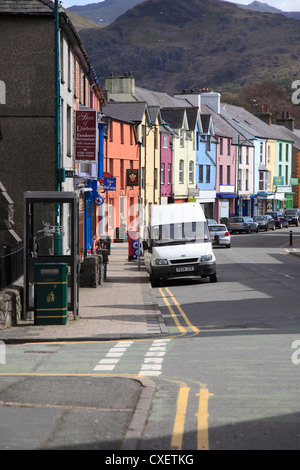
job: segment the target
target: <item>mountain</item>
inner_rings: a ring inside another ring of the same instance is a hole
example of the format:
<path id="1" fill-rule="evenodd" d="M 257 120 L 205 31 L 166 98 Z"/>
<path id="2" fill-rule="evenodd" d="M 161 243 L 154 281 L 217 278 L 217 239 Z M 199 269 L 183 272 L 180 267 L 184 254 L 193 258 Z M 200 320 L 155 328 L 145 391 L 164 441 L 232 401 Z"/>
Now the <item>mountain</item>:
<path id="1" fill-rule="evenodd" d="M 91 20 L 95 22 L 99 23 L 104 26 L 111 23 L 121 15 L 139 3 L 144 0 L 105 0 L 100 2 L 96 3 L 89 4 L 81 6 L 73 6 L 67 9 L 68 11 L 73 12 L 83 17 Z"/>
<path id="2" fill-rule="evenodd" d="M 289 18 L 300 19 L 300 12 L 286 12 L 271 6 L 265 3 L 263 3 L 258 1 L 254 1 L 252 2 L 247 5 L 239 4 L 235 4 L 237 5 L 241 8 L 254 10 L 255 11 L 281 14 Z"/>
<path id="3" fill-rule="evenodd" d="M 79 15 L 74 12 L 67 9 L 62 8 L 68 15 L 72 23 L 78 32 L 82 30 L 83 29 L 95 28 L 99 28 L 103 26 L 93 21 Z"/>
<path id="4" fill-rule="evenodd" d="M 274 80 L 281 83 L 290 83 L 300 77 L 299 58 L 300 22 L 284 16 L 258 12 L 240 8 L 234 4 L 217 0 L 147 0 L 132 8 L 107 27 L 96 30 L 92 29 L 80 31 L 80 35 L 101 83 L 111 72 L 117 75 L 122 75 L 126 72 L 132 72 L 139 86 L 169 93 L 178 92 L 183 89 L 208 87 L 224 91 L 236 91 L 242 86 L 253 81 Z"/>

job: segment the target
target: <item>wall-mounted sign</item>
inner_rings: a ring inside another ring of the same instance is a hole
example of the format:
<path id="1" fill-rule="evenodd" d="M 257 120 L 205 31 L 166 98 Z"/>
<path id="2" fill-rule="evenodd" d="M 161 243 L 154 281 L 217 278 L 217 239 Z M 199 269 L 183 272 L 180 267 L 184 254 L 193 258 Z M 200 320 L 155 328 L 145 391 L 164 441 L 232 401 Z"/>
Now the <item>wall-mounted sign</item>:
<path id="1" fill-rule="evenodd" d="M 139 185 L 138 176 L 138 169 L 127 169 L 126 172 L 126 185 L 129 186 L 137 186 Z"/>
<path id="2" fill-rule="evenodd" d="M 93 110 L 75 110 L 75 161 L 83 163 L 97 163 L 97 155 L 98 151 L 97 138 L 97 111 Z"/>
<path id="3" fill-rule="evenodd" d="M 278 185 L 282 186 L 284 184 L 284 180 L 283 176 L 278 176 L 273 178 L 273 184 L 276 186 L 280 186 Z"/>
<path id="4" fill-rule="evenodd" d="M 103 189 L 106 191 L 116 191 L 116 178 L 110 178 L 104 177 L 104 185 Z"/>

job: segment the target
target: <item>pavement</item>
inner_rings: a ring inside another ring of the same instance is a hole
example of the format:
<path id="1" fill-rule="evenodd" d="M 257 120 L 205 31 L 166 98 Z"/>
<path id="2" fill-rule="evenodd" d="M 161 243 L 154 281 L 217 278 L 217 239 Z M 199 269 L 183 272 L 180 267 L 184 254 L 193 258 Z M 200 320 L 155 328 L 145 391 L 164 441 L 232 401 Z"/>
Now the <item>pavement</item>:
<path id="1" fill-rule="evenodd" d="M 119 340 L 163 337 L 169 334 L 153 294 L 149 278 L 142 261 L 139 268 L 137 260 L 128 261 L 128 244 L 112 243 L 107 270 L 107 277 L 103 284 L 96 288 L 79 288 L 79 314 L 76 319 L 70 314 L 66 325 L 34 325 L 33 320 L 23 320 L 16 326 L 0 331 L 0 340 L 7 344 L 43 343 L 93 341 Z M 0 449 L 55 448 L 94 448 L 124 450 L 136 450 L 147 420 L 156 388 L 155 383 L 149 378 L 136 378 L 97 376 L 91 380 L 100 381 L 100 386 L 94 387 L 97 392 L 97 404 L 93 403 L 91 390 L 91 408 L 98 412 L 101 429 L 113 429 L 114 440 L 99 434 L 99 428 L 93 419 L 93 425 L 86 426 L 87 415 L 82 420 L 82 431 L 90 428 L 90 435 L 85 445 L 78 443 L 73 434 L 75 428 L 80 429 L 81 422 L 75 426 L 71 419 L 69 423 L 64 422 L 64 431 L 53 432 L 55 425 L 49 421 L 49 429 L 42 428 L 45 435 L 38 431 L 35 439 L 24 441 L 25 433 L 20 433 L 20 438 L 16 440 L 13 429 L 7 429 L 13 425 L 13 421 L 4 418 L 10 407 L 19 410 L 19 414 L 14 413 L 14 417 L 21 416 L 22 404 L 26 403 L 27 411 L 32 409 L 32 418 L 34 425 L 32 432 L 38 427 L 34 414 L 39 406 L 53 411 L 50 398 L 45 394 L 38 396 L 39 387 L 49 390 L 49 385 L 44 385 L 47 378 L 39 378 L 40 387 L 36 386 L 29 388 L 35 392 L 29 394 L 25 383 L 34 378 L 24 377 L 13 378 L 3 372 L 0 376 Z M 67 402 L 63 393 L 55 404 L 55 410 L 62 412 L 72 406 L 70 393 Z M 77 394 L 74 398 L 82 413 L 85 407 L 90 407 L 85 395 L 81 397 Z M 63 386 L 61 377 L 51 377 L 51 382 L 56 390 Z M 54 437 L 58 432 L 65 437 L 58 444 Z M 15 422 L 15 433 L 20 429 L 20 422 Z M 119 411 L 112 420 L 110 410 Z M 72 379 L 65 376 L 63 383 Z M 67 390 L 73 389 L 71 384 Z"/>

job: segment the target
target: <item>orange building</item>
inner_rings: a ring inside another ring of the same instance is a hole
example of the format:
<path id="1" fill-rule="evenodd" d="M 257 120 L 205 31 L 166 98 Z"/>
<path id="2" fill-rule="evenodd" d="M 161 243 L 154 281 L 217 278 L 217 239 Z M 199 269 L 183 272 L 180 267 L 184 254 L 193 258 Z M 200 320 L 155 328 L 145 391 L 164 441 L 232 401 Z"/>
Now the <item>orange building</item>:
<path id="1" fill-rule="evenodd" d="M 115 190 L 105 190 L 100 188 L 100 193 L 106 203 L 98 207 L 97 228 L 97 237 L 110 236 L 112 241 L 126 241 L 129 227 L 137 231 L 138 225 L 139 178 L 140 147 L 137 137 L 136 127 L 137 123 L 129 119 L 125 112 L 122 116 L 121 107 L 124 111 L 125 107 L 117 103 L 112 103 L 103 108 L 103 120 L 107 122 L 107 135 L 104 141 L 103 163 L 104 177 L 108 177 L 115 178 Z"/>

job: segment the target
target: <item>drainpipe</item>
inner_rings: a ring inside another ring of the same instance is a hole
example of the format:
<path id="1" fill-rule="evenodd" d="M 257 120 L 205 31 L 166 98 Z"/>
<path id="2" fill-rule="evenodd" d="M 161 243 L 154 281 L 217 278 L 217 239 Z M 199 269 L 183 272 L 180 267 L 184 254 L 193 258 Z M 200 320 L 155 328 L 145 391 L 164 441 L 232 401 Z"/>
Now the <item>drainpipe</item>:
<path id="1" fill-rule="evenodd" d="M 58 0 L 55 0 L 55 5 L 54 9 L 55 17 L 55 190 L 58 191 L 60 190 L 58 174 L 59 170 L 60 162 L 60 86 L 59 55 L 59 13 Z"/>

